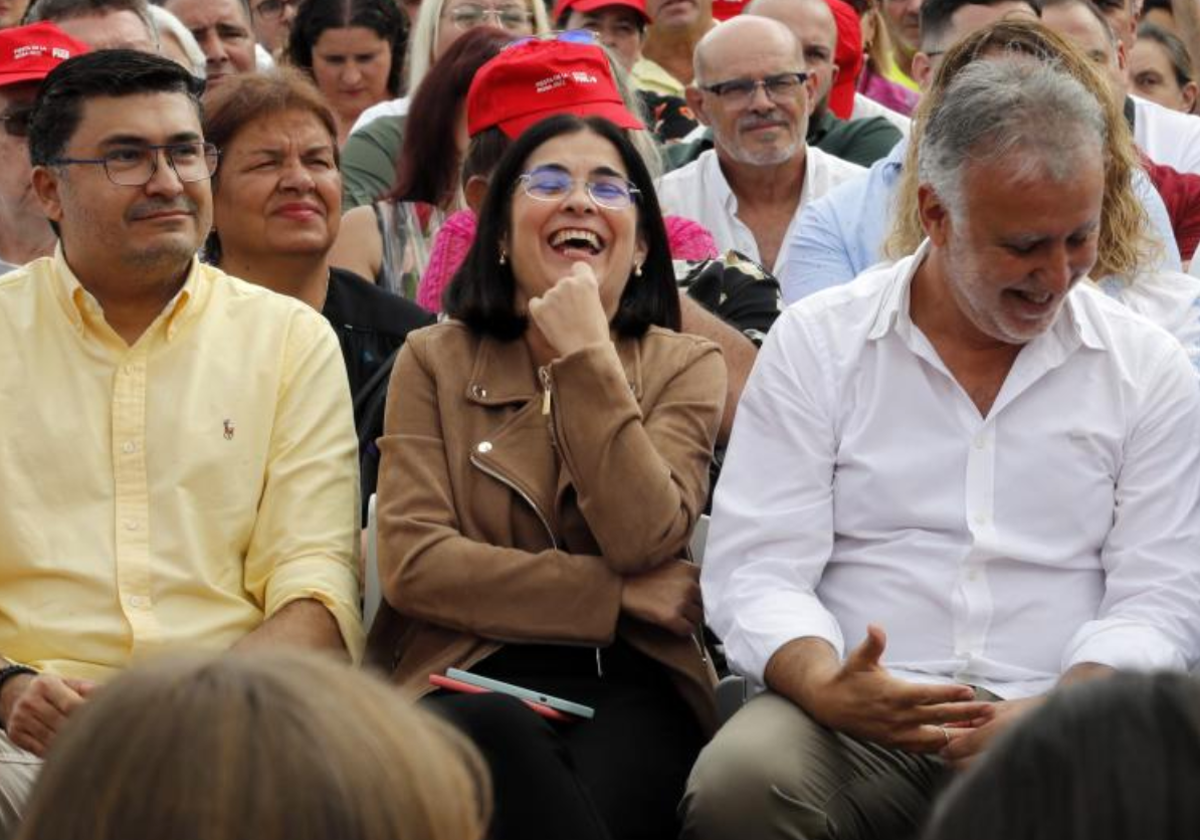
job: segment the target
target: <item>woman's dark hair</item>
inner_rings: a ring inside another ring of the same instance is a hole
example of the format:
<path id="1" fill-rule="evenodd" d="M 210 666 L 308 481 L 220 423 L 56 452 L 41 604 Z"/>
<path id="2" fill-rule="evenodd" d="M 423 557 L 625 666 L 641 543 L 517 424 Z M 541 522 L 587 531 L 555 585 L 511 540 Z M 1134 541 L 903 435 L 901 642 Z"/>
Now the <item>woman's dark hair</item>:
<path id="1" fill-rule="evenodd" d="M 473 78 L 484 64 L 499 54 L 504 47 L 515 39 L 512 34 L 490 27 L 477 27 L 462 34 L 430 69 L 414 93 L 409 108 L 409 113 L 420 116 L 406 122 L 401 153 L 397 161 L 395 185 L 381 198 L 402 201 L 417 201 L 440 205 L 456 191 L 461 160 L 459 155 L 453 152 L 458 120 L 465 108 L 465 100 Z"/>
<path id="2" fill-rule="evenodd" d="M 1043 705 L 997 741 L 982 760 L 948 790 L 924 836 L 925 840 L 1171 840 L 1200 836 L 1200 682 L 1177 673 L 1137 674 L 1120 674 L 1055 691 Z"/>
<path id="3" fill-rule="evenodd" d="M 479 176 L 489 181 L 493 172 L 512 142 L 498 127 L 494 126 L 483 130 L 471 138 L 462 165 L 461 180 L 464 187 L 471 177 Z"/>
<path id="4" fill-rule="evenodd" d="M 401 82 L 408 32 L 407 16 L 400 10 L 394 0 L 302 0 L 293 23 L 288 41 L 286 55 L 289 63 L 311 74 L 313 65 L 312 52 L 321 35 L 328 29 L 361 27 L 372 31 L 390 45 L 391 65 L 387 80 L 387 92 L 396 97 L 401 93 Z"/>
<path id="5" fill-rule="evenodd" d="M 512 195 L 529 156 L 547 141 L 563 135 L 592 132 L 615 146 L 631 181 L 640 192 L 637 198 L 638 227 L 648 249 L 640 277 L 631 274 L 611 324 L 618 334 L 625 337 L 641 337 L 652 324 L 678 330 L 680 326 L 679 297 L 662 216 L 652 180 L 640 155 L 619 128 L 603 118 L 558 114 L 536 124 L 515 140 L 497 165 L 480 213 L 475 239 L 463 263 L 445 293 L 444 308 L 449 315 L 462 321 L 476 333 L 507 341 L 524 335 L 528 318 L 514 308 L 516 285 L 510 261 L 500 265 L 500 244 L 510 233 Z"/>

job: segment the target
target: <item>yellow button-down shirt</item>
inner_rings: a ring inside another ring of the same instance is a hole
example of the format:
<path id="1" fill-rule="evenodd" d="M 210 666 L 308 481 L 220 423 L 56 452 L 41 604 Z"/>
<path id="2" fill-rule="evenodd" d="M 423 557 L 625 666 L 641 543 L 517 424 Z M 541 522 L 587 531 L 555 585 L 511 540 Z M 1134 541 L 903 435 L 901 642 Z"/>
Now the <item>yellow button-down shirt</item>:
<path id="1" fill-rule="evenodd" d="M 360 657 L 364 636 L 358 609 L 357 548 L 357 448 L 346 374 L 335 336 L 323 318 L 308 306 L 195 263 L 183 288 L 131 348 L 108 324 L 96 299 L 83 288 L 59 252 L 0 278 L 0 643 L 0 655 L 67 676 L 101 680 L 147 655 L 180 648 L 226 649 L 292 600 L 316 598 L 334 614 L 351 655 Z"/>

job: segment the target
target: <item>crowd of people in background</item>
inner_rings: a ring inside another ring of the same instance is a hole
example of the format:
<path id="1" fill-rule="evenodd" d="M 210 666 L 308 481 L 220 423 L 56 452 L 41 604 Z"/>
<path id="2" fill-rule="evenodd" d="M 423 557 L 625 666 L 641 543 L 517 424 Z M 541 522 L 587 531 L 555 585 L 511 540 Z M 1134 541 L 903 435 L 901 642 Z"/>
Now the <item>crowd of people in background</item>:
<path id="1" fill-rule="evenodd" d="M 1193 0 L 504 0 L 0 0 L 0 658 L 0 840 L 296 838 L 300 840 L 767 840 L 1191 840 L 1200 824 L 1200 398 L 1200 4 Z"/>

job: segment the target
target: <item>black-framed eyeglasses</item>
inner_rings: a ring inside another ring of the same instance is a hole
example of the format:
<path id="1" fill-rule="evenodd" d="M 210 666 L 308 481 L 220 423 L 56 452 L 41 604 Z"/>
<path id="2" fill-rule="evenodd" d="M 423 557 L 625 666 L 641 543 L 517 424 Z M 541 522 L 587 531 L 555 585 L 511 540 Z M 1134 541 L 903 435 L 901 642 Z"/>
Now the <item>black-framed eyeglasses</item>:
<path id="1" fill-rule="evenodd" d="M 102 165 L 108 178 L 114 184 L 120 186 L 140 187 L 148 183 L 158 171 L 159 150 L 163 153 L 170 167 L 181 181 L 185 183 L 207 180 L 215 174 L 221 153 L 215 144 L 197 141 L 181 143 L 119 147 L 107 152 L 102 157 L 91 159 L 61 157 L 49 161 L 49 165 Z"/>
<path id="2" fill-rule="evenodd" d="M 483 25 L 489 21 L 494 25 L 509 31 L 521 30 L 530 27 L 532 19 L 531 13 L 523 8 L 512 6 L 493 8 L 470 4 L 464 4 L 454 8 L 446 15 L 457 29 L 464 31 Z"/>
<path id="3" fill-rule="evenodd" d="M 28 138 L 30 124 L 34 109 L 33 104 L 26 105 L 14 107 L 0 114 L 0 119 L 3 123 L 5 132 L 10 136 L 20 138 Z"/>
<path id="4" fill-rule="evenodd" d="M 556 167 L 540 167 L 518 176 L 526 195 L 533 199 L 541 201 L 561 201 L 573 191 L 578 181 L 568 173 Z M 628 209 L 634 202 L 641 191 L 630 182 L 616 175 L 608 176 L 600 175 L 583 183 L 588 196 L 597 206 L 613 210 Z"/>
<path id="5" fill-rule="evenodd" d="M 289 7 L 296 8 L 299 4 L 300 0 L 262 0 L 264 1 L 252 7 L 252 12 L 264 18 L 273 19 L 278 19 L 282 17 L 285 8 Z"/>
<path id="6" fill-rule="evenodd" d="M 760 85 L 769 99 L 777 103 L 789 101 L 798 96 L 809 76 L 808 72 L 790 72 L 771 75 L 761 79 L 739 78 L 702 86 L 701 89 L 715 94 L 730 106 L 739 106 L 747 104 L 752 101 Z"/>

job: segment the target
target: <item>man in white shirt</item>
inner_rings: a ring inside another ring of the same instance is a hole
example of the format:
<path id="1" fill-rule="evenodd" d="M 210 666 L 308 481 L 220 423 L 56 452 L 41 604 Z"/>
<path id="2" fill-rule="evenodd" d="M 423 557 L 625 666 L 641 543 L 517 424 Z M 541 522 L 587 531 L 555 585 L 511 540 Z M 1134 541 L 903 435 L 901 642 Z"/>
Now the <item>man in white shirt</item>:
<path id="1" fill-rule="evenodd" d="M 665 213 L 692 218 L 711 230 L 720 250 L 736 249 L 781 276 L 786 260 L 785 244 L 805 204 L 866 170 L 808 146 L 805 140 L 817 79 L 807 72 L 801 45 L 790 30 L 775 19 L 739 15 L 711 31 L 700 41 L 695 53 L 695 84 L 687 90 L 688 103 L 700 121 L 713 130 L 714 147 L 686 166 L 665 175 L 659 183 L 659 198 Z"/>
<path id="2" fill-rule="evenodd" d="M 685 837 L 891 838 L 911 835 L 949 764 L 967 763 L 1055 686 L 1128 668 L 1190 668 L 1200 648 L 1200 399 L 1186 354 L 1169 335 L 1080 281 L 1095 262 L 1104 180 L 1102 107 L 1079 83 L 1045 64 L 1000 59 L 973 63 L 957 76 L 929 121 L 920 151 L 920 213 L 929 239 L 914 256 L 803 300 L 776 321 L 742 398 L 715 503 L 702 577 L 708 621 L 724 641 L 731 666 L 765 690 L 738 712 L 700 756 L 685 796 Z"/>

